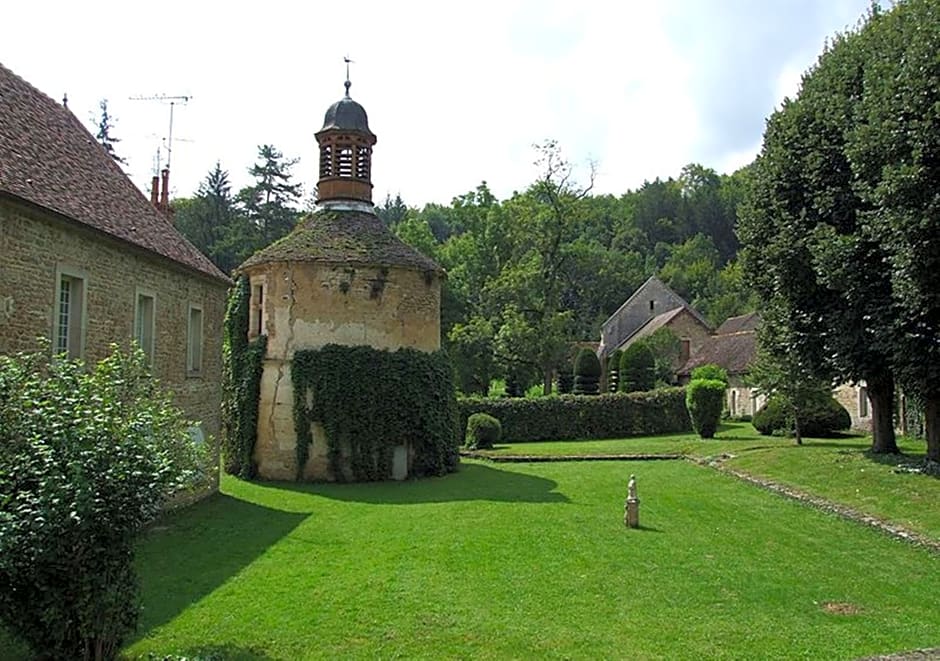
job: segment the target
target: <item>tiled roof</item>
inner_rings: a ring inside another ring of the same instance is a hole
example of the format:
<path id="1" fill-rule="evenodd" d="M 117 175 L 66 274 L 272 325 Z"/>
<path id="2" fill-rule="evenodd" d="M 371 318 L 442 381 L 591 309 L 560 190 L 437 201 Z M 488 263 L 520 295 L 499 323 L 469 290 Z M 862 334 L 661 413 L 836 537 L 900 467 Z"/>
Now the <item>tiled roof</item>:
<path id="1" fill-rule="evenodd" d="M 688 311 L 693 318 L 699 319 L 691 313 L 691 309 L 687 307 L 678 307 L 651 318 L 631 335 L 624 340 L 616 349 L 623 349 L 627 344 L 631 344 L 640 339 L 651 335 L 661 328 L 665 326 L 684 311 Z M 706 325 L 705 330 L 709 330 Z"/>
<path id="2" fill-rule="evenodd" d="M 723 368 L 730 374 L 742 374 L 747 372 L 756 354 L 756 331 L 744 331 L 734 333 L 710 336 L 700 348 L 686 363 L 679 371 L 678 375 L 688 375 L 697 367 L 707 364 L 716 364 Z"/>
<path id="3" fill-rule="evenodd" d="M 239 270 L 264 263 L 282 261 L 304 261 L 367 266 L 395 266 L 417 270 L 443 273 L 443 269 L 435 262 L 403 242 L 394 235 L 376 215 L 367 212 L 351 210 L 322 210 L 305 217 L 290 234 L 254 254 L 240 266 Z"/>
<path id="4" fill-rule="evenodd" d="M 756 331 L 760 320 L 759 312 L 752 312 L 747 314 L 728 318 L 715 332 L 716 335 L 726 334 L 745 331 Z"/>
<path id="5" fill-rule="evenodd" d="M 136 187 L 75 116 L 69 111 L 0 64 L 0 192 L 39 206 L 219 280 L 226 281 L 226 276 L 179 233 Z"/>

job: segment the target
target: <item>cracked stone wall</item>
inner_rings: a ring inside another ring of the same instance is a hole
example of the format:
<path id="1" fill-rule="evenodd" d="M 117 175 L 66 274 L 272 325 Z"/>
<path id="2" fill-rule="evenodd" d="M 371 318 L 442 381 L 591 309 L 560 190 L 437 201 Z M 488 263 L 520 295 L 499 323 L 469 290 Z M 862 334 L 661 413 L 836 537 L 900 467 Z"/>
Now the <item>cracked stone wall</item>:
<path id="1" fill-rule="evenodd" d="M 260 476 L 270 479 L 293 480 L 296 475 L 296 436 L 293 420 L 293 392 L 289 363 L 296 350 L 318 348 L 331 344 L 393 350 L 409 347 L 428 352 L 440 349 L 440 278 L 436 275 L 403 268 L 363 267 L 309 262 L 281 263 L 259 265 L 246 271 L 252 286 L 251 308 L 254 322 L 268 338 L 260 390 L 258 435 L 254 454 Z M 303 473 L 304 479 L 321 480 L 330 479 L 323 426 L 315 423 L 313 427 L 313 443 Z M 257 299 L 262 286 L 260 305 Z"/>

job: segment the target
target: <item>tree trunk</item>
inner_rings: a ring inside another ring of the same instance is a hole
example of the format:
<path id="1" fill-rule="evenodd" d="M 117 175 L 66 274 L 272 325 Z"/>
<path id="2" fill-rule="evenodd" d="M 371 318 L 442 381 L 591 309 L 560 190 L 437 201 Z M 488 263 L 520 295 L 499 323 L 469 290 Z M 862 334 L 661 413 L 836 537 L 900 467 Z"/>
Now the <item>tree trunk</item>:
<path id="1" fill-rule="evenodd" d="M 877 454 L 895 454 L 899 453 L 894 430 L 893 419 L 894 385 L 893 377 L 889 374 L 867 380 L 867 392 L 871 404 L 872 422 L 872 443 L 871 452 Z"/>
<path id="2" fill-rule="evenodd" d="M 940 393 L 936 393 L 927 397 L 924 405 L 925 427 L 925 434 L 927 442 L 927 459 L 936 462 L 940 462 Z"/>
<path id="3" fill-rule="evenodd" d="M 800 415 L 797 407 L 794 403 L 793 405 L 791 405 L 793 421 L 793 428 L 795 440 L 796 445 L 802 445 L 802 440 L 800 423 L 799 419 Z"/>
<path id="4" fill-rule="evenodd" d="M 547 396 L 552 394 L 552 388 L 554 371 L 551 367 L 543 372 L 543 395 Z"/>

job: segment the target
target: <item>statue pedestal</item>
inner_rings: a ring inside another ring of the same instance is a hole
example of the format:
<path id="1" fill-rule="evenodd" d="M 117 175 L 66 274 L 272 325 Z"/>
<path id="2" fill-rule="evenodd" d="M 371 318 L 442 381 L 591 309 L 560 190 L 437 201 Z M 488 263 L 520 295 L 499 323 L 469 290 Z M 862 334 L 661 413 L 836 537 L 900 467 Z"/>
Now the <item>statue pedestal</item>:
<path id="1" fill-rule="evenodd" d="M 639 499 L 635 498 L 629 498 L 626 503 L 626 508 L 625 524 L 630 528 L 639 528 Z"/>

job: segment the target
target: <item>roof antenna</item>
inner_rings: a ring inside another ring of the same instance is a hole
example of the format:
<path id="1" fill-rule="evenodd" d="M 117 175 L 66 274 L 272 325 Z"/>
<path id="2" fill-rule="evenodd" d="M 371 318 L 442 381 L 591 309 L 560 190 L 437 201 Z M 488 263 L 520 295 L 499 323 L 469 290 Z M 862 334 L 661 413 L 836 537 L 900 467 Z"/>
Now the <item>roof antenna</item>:
<path id="1" fill-rule="evenodd" d="M 63 96 L 62 103 L 64 108 L 68 110 L 68 98 L 67 93 L 64 93 Z"/>
<path id="2" fill-rule="evenodd" d="M 346 80 L 344 84 L 346 92 L 346 97 L 349 98 L 350 96 L 349 91 L 351 86 L 350 75 L 350 64 L 354 63 L 348 56 L 344 56 L 344 61 L 346 64 Z"/>

